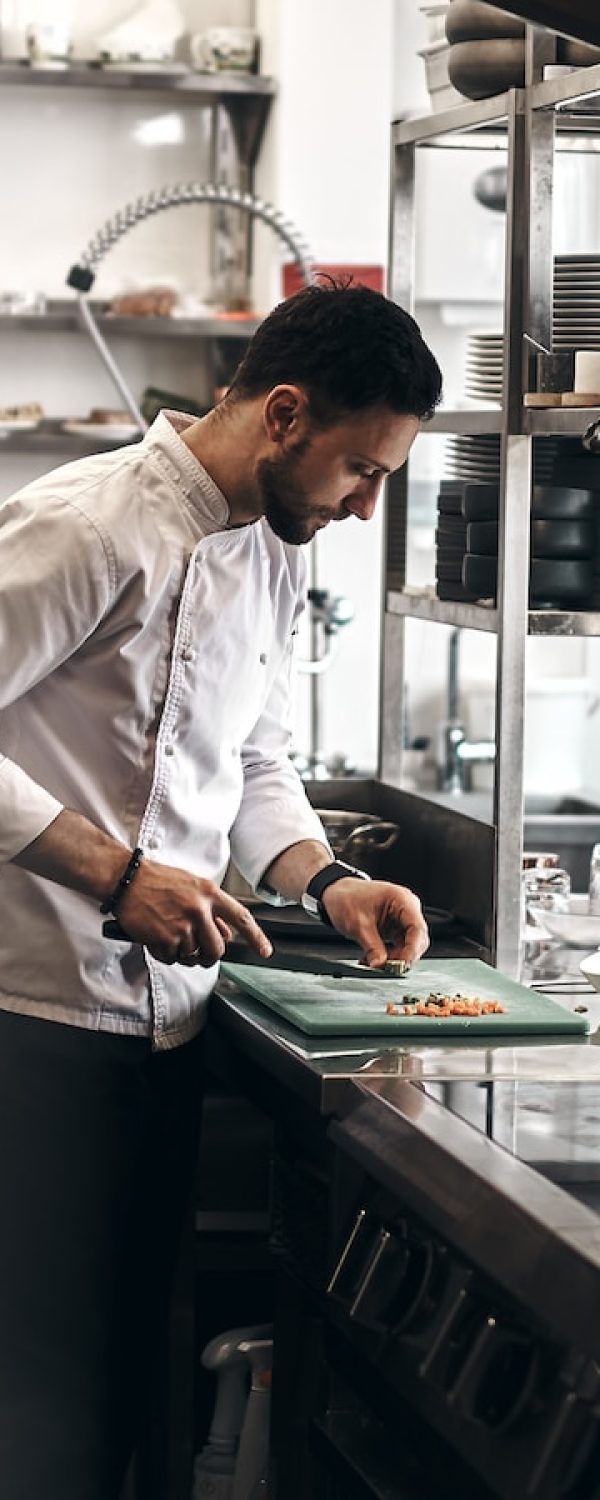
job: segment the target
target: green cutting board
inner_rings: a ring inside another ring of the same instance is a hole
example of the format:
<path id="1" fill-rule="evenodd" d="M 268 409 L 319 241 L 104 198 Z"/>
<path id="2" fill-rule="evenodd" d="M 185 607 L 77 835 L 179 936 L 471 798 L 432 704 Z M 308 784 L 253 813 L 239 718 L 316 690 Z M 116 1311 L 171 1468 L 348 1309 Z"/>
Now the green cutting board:
<path id="1" fill-rule="evenodd" d="M 577 1015 L 508 978 L 480 960 L 458 960 L 442 959 L 421 961 L 406 977 L 397 981 L 362 978 L 339 978 L 252 965 L 222 962 L 221 973 L 300 1030 L 312 1035 L 381 1034 L 402 1036 L 477 1034 L 487 1035 L 580 1034 L 590 1031 L 588 1016 Z M 408 997 L 426 998 L 432 990 L 499 1001 L 506 1007 L 506 1013 L 472 1017 L 433 1018 L 386 1014 L 386 1003 L 403 1004 Z"/>

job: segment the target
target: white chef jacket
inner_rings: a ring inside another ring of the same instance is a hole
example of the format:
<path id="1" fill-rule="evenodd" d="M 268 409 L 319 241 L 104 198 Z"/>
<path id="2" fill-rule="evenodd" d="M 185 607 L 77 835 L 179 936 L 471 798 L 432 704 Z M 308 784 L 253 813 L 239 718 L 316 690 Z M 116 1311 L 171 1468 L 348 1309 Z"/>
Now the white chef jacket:
<path id="1" fill-rule="evenodd" d="M 200 1030 L 218 970 L 159 965 L 142 946 L 105 940 L 97 902 L 9 863 L 68 806 L 129 846 L 141 845 L 149 857 L 221 882 L 231 855 L 254 889 L 267 866 L 289 845 L 307 837 L 328 842 L 289 758 L 289 696 L 293 632 L 303 604 L 305 565 L 302 550 L 279 541 L 264 520 L 229 530 L 227 501 L 178 435 L 195 419 L 163 411 L 140 444 L 71 463 L 35 481 L 0 507 L 0 1008 L 94 1029 L 152 1037 L 155 1048 L 172 1048 Z"/>

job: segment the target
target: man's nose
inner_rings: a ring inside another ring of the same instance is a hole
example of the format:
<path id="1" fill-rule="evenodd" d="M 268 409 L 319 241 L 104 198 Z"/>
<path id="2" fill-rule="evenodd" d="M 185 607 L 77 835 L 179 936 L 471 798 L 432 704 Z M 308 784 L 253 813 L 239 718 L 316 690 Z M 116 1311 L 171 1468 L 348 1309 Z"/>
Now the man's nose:
<path id="1" fill-rule="evenodd" d="M 379 480 L 375 485 L 371 485 L 368 490 L 357 491 L 350 495 L 345 502 L 348 510 L 359 519 L 365 521 L 370 520 L 374 513 L 382 486 Z"/>

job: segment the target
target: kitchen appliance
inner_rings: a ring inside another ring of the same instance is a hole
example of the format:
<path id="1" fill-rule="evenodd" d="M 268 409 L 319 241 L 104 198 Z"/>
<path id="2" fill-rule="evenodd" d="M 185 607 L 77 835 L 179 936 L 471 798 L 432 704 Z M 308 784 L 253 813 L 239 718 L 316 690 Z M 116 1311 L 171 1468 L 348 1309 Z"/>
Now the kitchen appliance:
<path id="1" fill-rule="evenodd" d="M 221 975 L 234 981 L 244 990 L 301 1031 L 320 1036 L 385 1034 L 403 1038 L 427 1035 L 438 1041 L 447 1035 L 467 1037 L 554 1034 L 565 1036 L 585 1034 L 589 1029 L 589 1016 L 572 1012 L 546 997 L 523 987 L 479 960 L 467 959 L 422 960 L 405 978 L 398 978 L 391 984 L 371 976 L 344 978 L 274 969 L 268 963 L 253 965 L 222 962 Z M 499 1002 L 506 1007 L 504 1015 L 496 1013 L 473 1017 L 456 1015 L 434 1018 L 402 1014 L 402 1007 L 410 995 L 426 999 L 431 991 L 474 996 Z M 400 1013 L 389 1015 L 385 1005 L 392 1001 Z"/>

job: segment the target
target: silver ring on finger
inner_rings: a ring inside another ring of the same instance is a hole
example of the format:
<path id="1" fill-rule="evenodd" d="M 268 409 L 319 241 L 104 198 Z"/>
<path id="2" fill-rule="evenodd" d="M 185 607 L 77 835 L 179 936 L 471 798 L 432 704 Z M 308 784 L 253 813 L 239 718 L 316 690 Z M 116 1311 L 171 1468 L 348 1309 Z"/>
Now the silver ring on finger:
<path id="1" fill-rule="evenodd" d="M 177 953 L 177 960 L 180 962 L 184 962 L 188 963 L 197 961 L 202 958 L 202 949 L 198 947 L 191 951 L 187 951 L 180 943 Z"/>

